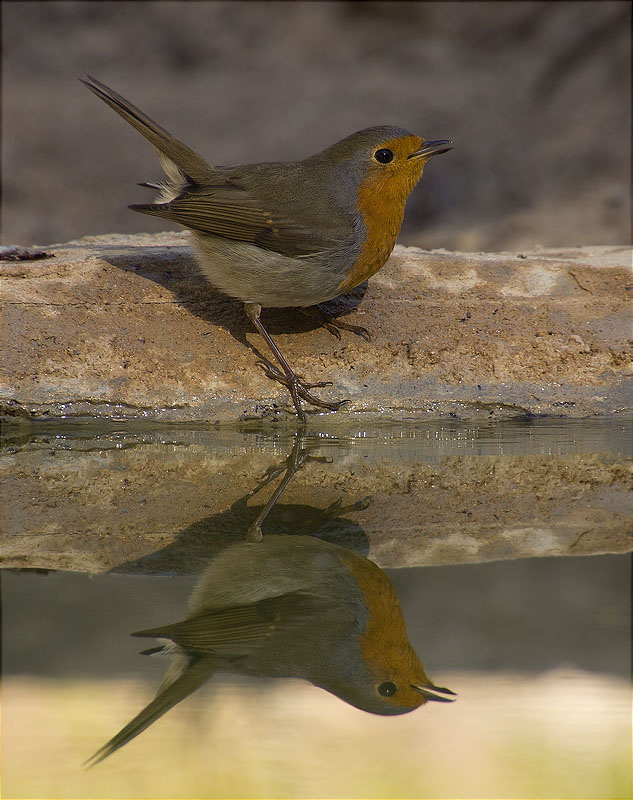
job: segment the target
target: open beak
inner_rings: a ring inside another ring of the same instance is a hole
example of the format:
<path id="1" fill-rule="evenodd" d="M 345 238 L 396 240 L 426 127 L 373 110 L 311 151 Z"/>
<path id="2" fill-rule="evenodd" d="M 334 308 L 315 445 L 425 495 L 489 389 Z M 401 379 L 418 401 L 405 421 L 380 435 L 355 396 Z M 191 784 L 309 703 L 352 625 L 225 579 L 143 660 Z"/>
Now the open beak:
<path id="1" fill-rule="evenodd" d="M 419 149 L 408 156 L 408 159 L 416 158 L 427 159 L 435 155 L 441 154 L 446 152 L 453 148 L 453 142 L 450 140 L 434 140 L 432 141 L 425 141 Z"/>
<path id="2" fill-rule="evenodd" d="M 446 688 L 437 687 L 433 685 L 418 685 L 410 684 L 411 688 L 415 689 L 424 695 L 429 701 L 444 702 L 453 702 L 457 696 L 457 694 Z M 437 696 L 439 695 L 449 695 L 452 697 Z"/>

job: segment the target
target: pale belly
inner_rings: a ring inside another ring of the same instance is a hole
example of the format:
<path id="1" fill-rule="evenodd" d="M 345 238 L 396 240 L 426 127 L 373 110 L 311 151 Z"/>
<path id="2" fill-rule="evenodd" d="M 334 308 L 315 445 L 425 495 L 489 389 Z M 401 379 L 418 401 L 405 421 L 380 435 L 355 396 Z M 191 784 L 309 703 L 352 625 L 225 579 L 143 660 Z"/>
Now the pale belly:
<path id="1" fill-rule="evenodd" d="M 341 287 L 347 273 L 345 261 L 353 262 L 353 255 L 346 257 L 338 253 L 320 254 L 301 257 L 291 257 L 250 244 L 192 232 L 191 241 L 200 269 L 210 283 L 225 294 L 248 303 L 257 303 L 265 307 L 304 307 L 324 302 L 337 296 L 344 291 Z"/>

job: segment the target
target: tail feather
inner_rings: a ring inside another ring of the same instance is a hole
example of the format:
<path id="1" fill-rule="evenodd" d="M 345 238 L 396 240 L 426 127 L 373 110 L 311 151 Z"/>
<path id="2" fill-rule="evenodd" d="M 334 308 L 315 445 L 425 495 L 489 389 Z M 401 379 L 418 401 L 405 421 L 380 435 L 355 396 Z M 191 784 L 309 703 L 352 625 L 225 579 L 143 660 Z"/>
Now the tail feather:
<path id="1" fill-rule="evenodd" d="M 141 134 L 152 143 L 158 152 L 161 165 L 170 179 L 175 182 L 184 177 L 185 182 L 204 183 L 209 181 L 215 173 L 214 169 L 204 158 L 175 138 L 136 107 L 120 95 L 91 76 L 85 75 L 79 78 L 90 90 L 120 115 Z M 178 177 L 176 170 L 180 173 Z"/>
<path id="2" fill-rule="evenodd" d="M 201 686 L 213 673 L 214 669 L 207 659 L 200 659 L 190 663 L 184 672 L 166 687 L 162 687 L 157 696 L 135 717 L 111 739 L 83 764 L 89 768 L 102 761 L 146 729 L 161 716 L 171 708 Z"/>

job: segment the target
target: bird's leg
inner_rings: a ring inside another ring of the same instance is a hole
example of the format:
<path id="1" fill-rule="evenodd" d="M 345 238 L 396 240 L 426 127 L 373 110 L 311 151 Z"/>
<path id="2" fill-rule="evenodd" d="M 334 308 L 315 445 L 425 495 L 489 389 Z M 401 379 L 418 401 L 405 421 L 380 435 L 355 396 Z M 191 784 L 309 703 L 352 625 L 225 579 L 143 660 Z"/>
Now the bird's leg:
<path id="1" fill-rule="evenodd" d="M 289 483 L 305 462 L 311 459 L 310 452 L 315 449 L 314 445 L 303 448 L 304 437 L 300 432 L 295 438 L 292 451 L 285 463 L 276 473 L 274 477 L 285 470 L 285 474 L 269 500 L 256 519 L 249 528 L 246 535 L 246 540 L 252 542 L 261 541 L 263 537 L 261 525 Z M 273 477 L 269 477 L 264 483 L 257 487 L 258 491 Z"/>
<path id="2" fill-rule="evenodd" d="M 290 456 L 280 465 L 269 467 L 263 475 L 258 479 L 260 482 L 257 486 L 246 498 L 249 498 L 255 494 L 288 469 L 288 464 L 292 456 Z M 315 449 L 314 445 L 305 450 L 306 455 L 301 457 L 301 463 L 297 466 L 302 466 L 305 461 L 318 462 L 328 464 L 332 464 L 332 458 L 328 456 L 317 456 L 307 455 L 311 449 Z"/>
<path id="3" fill-rule="evenodd" d="M 304 314 L 314 319 L 323 327 L 339 339 L 341 338 L 339 329 L 350 331 L 360 336 L 367 341 L 371 341 L 371 333 L 364 327 L 344 322 L 324 311 L 320 306 L 317 305 L 298 309 Z"/>
<path id="4" fill-rule="evenodd" d="M 289 391 L 298 416 L 301 421 L 305 421 L 305 414 L 301 406 L 301 399 L 314 406 L 331 410 L 336 410 L 348 400 L 329 402 L 321 400 L 308 391 L 312 388 L 319 388 L 333 384 L 328 381 L 309 384 L 302 381 L 291 368 L 272 338 L 265 328 L 260 318 L 261 306 L 255 303 L 245 303 L 245 312 L 265 340 L 281 367 L 281 372 L 265 362 L 258 362 L 263 365 L 265 374 L 270 378 L 286 386 Z"/>

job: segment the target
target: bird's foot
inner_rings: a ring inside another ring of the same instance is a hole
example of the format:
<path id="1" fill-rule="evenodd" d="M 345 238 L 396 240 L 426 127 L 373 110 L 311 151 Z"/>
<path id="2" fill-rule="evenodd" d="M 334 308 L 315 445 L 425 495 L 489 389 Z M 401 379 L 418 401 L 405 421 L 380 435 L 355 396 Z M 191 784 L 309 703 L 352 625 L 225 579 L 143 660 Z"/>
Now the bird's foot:
<path id="1" fill-rule="evenodd" d="M 360 336 L 367 341 L 371 341 L 371 335 L 369 331 L 362 326 L 347 323 L 327 313 L 319 305 L 300 309 L 306 315 L 311 317 L 338 339 L 341 340 L 341 335 L 339 330 L 346 330 Z"/>
<path id="2" fill-rule="evenodd" d="M 313 395 L 309 390 L 315 388 L 320 388 L 333 385 L 331 381 L 324 381 L 313 383 L 306 383 L 294 372 L 285 373 L 265 361 L 258 361 L 257 364 L 262 367 L 266 376 L 286 386 L 291 395 L 298 417 L 305 422 L 305 413 L 301 405 L 301 399 L 313 406 L 333 411 L 337 410 L 345 403 L 350 401 L 346 399 L 339 401 L 327 402 Z"/>
<path id="3" fill-rule="evenodd" d="M 251 525 L 247 531 L 245 538 L 247 542 L 261 542 L 263 538 L 263 533 L 260 524 L 256 522 Z"/>

